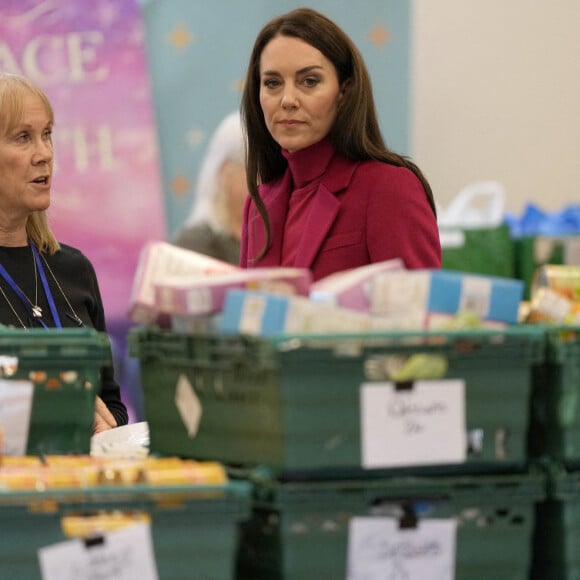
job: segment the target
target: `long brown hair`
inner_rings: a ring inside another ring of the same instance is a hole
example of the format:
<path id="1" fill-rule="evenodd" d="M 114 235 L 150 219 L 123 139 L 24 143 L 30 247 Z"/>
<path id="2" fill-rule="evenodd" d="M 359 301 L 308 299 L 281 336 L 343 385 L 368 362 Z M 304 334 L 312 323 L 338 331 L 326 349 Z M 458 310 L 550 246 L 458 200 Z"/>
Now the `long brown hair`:
<path id="1" fill-rule="evenodd" d="M 10 133 L 22 118 L 24 97 L 28 94 L 32 94 L 40 99 L 49 117 L 50 121 L 54 123 L 54 111 L 46 94 L 34 83 L 28 78 L 15 74 L 0 71 L 0 133 L 4 136 Z M 39 250 L 53 255 L 60 247 L 48 223 L 46 210 L 33 212 L 28 218 L 26 227 L 27 233 Z"/>
<path id="2" fill-rule="evenodd" d="M 241 112 L 248 144 L 246 161 L 249 192 L 264 222 L 266 230 L 266 245 L 260 257 L 265 253 L 270 241 L 270 225 L 266 209 L 258 193 L 258 184 L 270 181 L 283 175 L 288 163 L 281 152 L 281 148 L 268 131 L 260 105 L 260 59 L 265 46 L 275 37 L 281 35 L 300 39 L 319 50 L 335 66 L 340 86 L 347 86 L 329 137 L 337 151 L 345 157 L 354 161 L 375 160 L 410 169 L 422 183 L 429 203 L 435 214 L 436 209 L 431 187 L 418 167 L 407 158 L 392 151 L 386 146 L 379 127 L 370 78 L 361 54 L 347 34 L 331 20 L 317 11 L 306 8 L 299 8 L 273 19 L 264 26 L 257 36 L 250 57 L 241 104 Z"/>

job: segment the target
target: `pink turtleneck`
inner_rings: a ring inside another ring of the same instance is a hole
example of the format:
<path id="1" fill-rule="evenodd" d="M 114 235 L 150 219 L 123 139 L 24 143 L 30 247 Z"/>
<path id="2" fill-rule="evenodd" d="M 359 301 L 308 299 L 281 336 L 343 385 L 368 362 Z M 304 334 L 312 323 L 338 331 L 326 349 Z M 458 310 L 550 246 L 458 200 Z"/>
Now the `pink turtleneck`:
<path id="1" fill-rule="evenodd" d="M 305 149 L 290 153 L 282 149 L 282 153 L 288 161 L 288 171 L 292 178 L 293 190 L 290 192 L 284 230 L 281 260 L 281 265 L 290 267 L 294 266 L 304 225 L 308 218 L 311 202 L 317 191 L 320 180 L 334 152 L 331 144 L 325 139 L 314 145 Z"/>

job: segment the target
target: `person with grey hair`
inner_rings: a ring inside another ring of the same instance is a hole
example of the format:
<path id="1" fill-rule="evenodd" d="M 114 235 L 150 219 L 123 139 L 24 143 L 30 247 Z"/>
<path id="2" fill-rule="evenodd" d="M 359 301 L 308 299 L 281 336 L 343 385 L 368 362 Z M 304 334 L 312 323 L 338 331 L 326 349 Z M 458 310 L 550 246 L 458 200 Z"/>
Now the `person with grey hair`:
<path id="1" fill-rule="evenodd" d="M 179 231 L 174 241 L 175 245 L 207 255 L 238 266 L 243 206 L 247 193 L 245 162 L 245 143 L 239 112 L 232 112 L 221 121 L 212 136 L 202 162 L 197 183 L 196 193 L 190 215 Z"/>

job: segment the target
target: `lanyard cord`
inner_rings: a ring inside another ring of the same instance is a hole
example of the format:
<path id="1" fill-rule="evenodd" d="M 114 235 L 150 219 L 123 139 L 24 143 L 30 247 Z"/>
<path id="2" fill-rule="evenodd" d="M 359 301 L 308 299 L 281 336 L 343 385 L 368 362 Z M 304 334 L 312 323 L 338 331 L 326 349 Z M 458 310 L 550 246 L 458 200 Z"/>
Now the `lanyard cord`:
<path id="1" fill-rule="evenodd" d="M 44 268 L 40 259 L 39 253 L 34 243 L 29 239 L 29 243 L 32 250 L 37 268 L 40 275 L 42 284 L 56 328 L 63 328 L 56 308 L 53 296 L 48 283 Z M 29 313 L 46 329 L 49 329 L 44 321 L 34 315 L 33 306 L 2 264 L 0 264 L 0 274 L 16 294 Z"/>
<path id="2" fill-rule="evenodd" d="M 56 328 L 62 328 L 62 326 L 53 296 L 49 286 L 45 271 L 40 258 L 38 250 L 32 240 L 29 241 L 41 279 L 44 290 Z"/>

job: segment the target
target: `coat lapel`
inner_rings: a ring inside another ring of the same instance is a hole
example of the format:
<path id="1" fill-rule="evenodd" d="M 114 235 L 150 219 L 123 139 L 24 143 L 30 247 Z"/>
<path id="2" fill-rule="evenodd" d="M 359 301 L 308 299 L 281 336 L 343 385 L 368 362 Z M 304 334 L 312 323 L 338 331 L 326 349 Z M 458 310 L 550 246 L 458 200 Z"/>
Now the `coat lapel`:
<path id="1" fill-rule="evenodd" d="M 309 268 L 312 264 L 337 216 L 340 206 L 340 202 L 334 194 L 327 189 L 325 185 L 321 183 L 313 199 L 308 218 L 296 257 L 295 263 L 295 267 L 304 268 Z"/>
<path id="2" fill-rule="evenodd" d="M 318 254 L 340 211 L 341 203 L 339 193 L 348 186 L 358 164 L 341 157 L 334 157 L 320 183 L 312 201 L 312 205 L 297 254 L 294 267 L 310 268 Z M 259 263 L 259 267 L 279 266 L 281 262 L 283 236 L 281 234 L 284 230 L 289 198 L 293 188 L 292 177 L 287 171 L 280 182 L 263 186 L 260 192 L 268 212 L 272 234 L 269 251 Z M 252 212 L 251 226 L 248 232 L 249 249 L 248 256 L 249 262 L 259 254 L 265 244 L 265 230 L 262 220 L 254 206 Z M 275 196 L 268 195 L 273 191 L 277 192 Z"/>
<path id="3" fill-rule="evenodd" d="M 341 206 L 340 196 L 336 195 L 344 190 L 350 183 L 358 163 L 350 161 L 344 158 L 335 156 L 331 161 L 328 168 L 323 177 L 315 195 L 295 262 L 295 266 L 307 268 L 311 267 L 335 221 Z"/>

